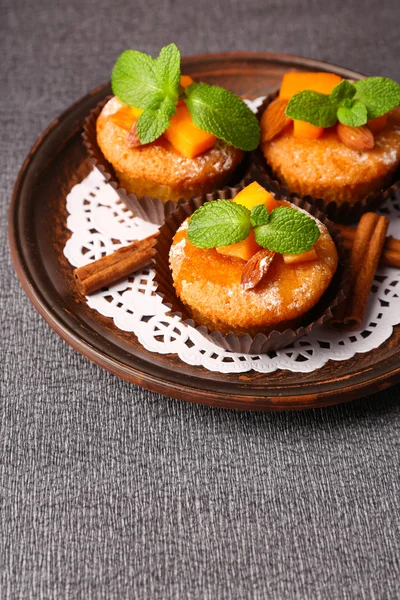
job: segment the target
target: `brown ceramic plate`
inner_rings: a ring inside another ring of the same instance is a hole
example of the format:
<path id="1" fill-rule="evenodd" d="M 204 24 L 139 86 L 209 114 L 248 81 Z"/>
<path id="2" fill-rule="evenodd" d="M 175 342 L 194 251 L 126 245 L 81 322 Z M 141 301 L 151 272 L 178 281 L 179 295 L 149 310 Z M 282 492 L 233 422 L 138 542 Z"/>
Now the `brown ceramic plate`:
<path id="1" fill-rule="evenodd" d="M 212 373 L 201 367 L 189 366 L 173 355 L 166 356 L 148 352 L 138 342 L 134 335 L 117 329 L 111 320 L 90 309 L 77 292 L 70 266 L 63 254 L 63 248 L 70 234 L 66 227 L 65 197 L 72 187 L 88 174 L 91 168 L 81 138 L 82 122 L 93 107 L 110 92 L 110 85 L 106 84 L 96 89 L 72 106 L 50 125 L 33 147 L 24 164 L 16 182 L 9 214 L 9 233 L 12 256 L 17 273 L 28 296 L 41 315 L 59 335 L 81 353 L 99 365 L 124 379 L 159 393 L 193 402 L 240 409 L 261 410 L 286 410 L 316 407 L 343 402 L 380 390 L 400 381 L 400 326 L 396 327 L 392 337 L 377 349 L 366 354 L 359 354 L 347 361 L 327 363 L 324 367 L 309 374 L 278 371 L 268 375 L 252 372 L 241 374 L 226 374 Z M 247 98 L 253 98 L 267 94 L 278 87 L 283 73 L 289 70 L 326 70 L 351 78 L 359 78 L 359 74 L 321 62 L 291 56 L 260 53 L 229 53 L 184 58 L 183 71 L 200 80 L 221 85 Z"/>

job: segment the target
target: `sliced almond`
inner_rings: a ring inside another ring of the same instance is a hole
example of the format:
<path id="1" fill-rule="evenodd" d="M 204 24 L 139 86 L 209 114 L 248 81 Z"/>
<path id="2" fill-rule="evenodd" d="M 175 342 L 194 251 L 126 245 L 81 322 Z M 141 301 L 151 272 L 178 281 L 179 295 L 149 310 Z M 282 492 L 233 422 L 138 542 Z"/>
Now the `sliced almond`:
<path id="1" fill-rule="evenodd" d="M 129 133 L 126 139 L 126 145 L 130 148 L 137 148 L 141 146 L 142 144 L 137 133 L 137 120 L 133 125 L 129 132 Z"/>
<path id="2" fill-rule="evenodd" d="M 277 98 L 270 103 L 263 114 L 261 121 L 262 136 L 262 140 L 266 142 L 271 140 L 284 130 L 283 129 L 293 120 L 290 117 L 286 116 L 285 112 L 288 100 Z"/>
<path id="3" fill-rule="evenodd" d="M 263 249 L 252 256 L 252 258 L 247 261 L 243 269 L 241 281 L 244 290 L 254 289 L 261 281 L 267 273 L 274 258 L 276 252 L 267 249 Z"/>
<path id="4" fill-rule="evenodd" d="M 374 148 L 375 142 L 373 134 L 367 126 L 354 127 L 338 123 L 336 128 L 339 139 L 348 147 L 355 150 L 366 150 Z"/>

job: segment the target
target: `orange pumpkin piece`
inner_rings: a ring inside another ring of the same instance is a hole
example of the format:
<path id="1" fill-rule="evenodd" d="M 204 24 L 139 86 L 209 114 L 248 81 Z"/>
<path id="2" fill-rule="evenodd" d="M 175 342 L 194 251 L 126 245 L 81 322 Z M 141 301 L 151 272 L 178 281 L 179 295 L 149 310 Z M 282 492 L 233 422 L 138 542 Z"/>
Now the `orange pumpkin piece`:
<path id="1" fill-rule="evenodd" d="M 143 111 L 143 109 L 138 108 L 134 107 L 130 107 L 131 112 L 135 120 L 137 120 L 142 113 Z"/>
<path id="2" fill-rule="evenodd" d="M 181 75 L 180 80 L 180 84 L 184 89 L 193 83 L 193 80 L 191 76 L 187 75 Z"/>
<path id="3" fill-rule="evenodd" d="M 367 121 L 367 125 L 370 130 L 373 134 L 377 134 L 378 133 L 386 127 L 388 120 L 388 113 L 385 114 L 381 116 Z"/>
<path id="4" fill-rule="evenodd" d="M 171 119 L 168 129 L 163 134 L 179 153 L 188 158 L 194 158 L 213 147 L 217 137 L 202 130 L 195 125 L 190 114 L 189 110 L 185 104 L 177 106 L 177 112 Z"/>
<path id="5" fill-rule="evenodd" d="M 255 240 L 254 232 L 255 231 L 251 230 L 247 238 L 246 238 L 240 242 L 226 246 L 218 247 L 216 249 L 220 254 L 234 258 L 237 258 L 247 262 L 252 256 L 258 252 L 261 248 Z"/>
<path id="6" fill-rule="evenodd" d="M 125 130 L 129 132 L 137 118 L 132 113 L 132 108 L 128 106 L 124 106 L 115 113 L 111 115 L 110 120 L 118 126 Z"/>
<path id="7" fill-rule="evenodd" d="M 297 138 L 307 140 L 314 140 L 319 138 L 323 135 L 324 129 L 323 127 L 315 126 L 307 122 L 300 120 L 294 120 L 294 124 L 293 133 L 294 137 Z"/>
<path id="8" fill-rule="evenodd" d="M 308 251 L 304 252 L 300 254 L 283 254 L 282 256 L 285 264 L 295 264 L 303 262 L 307 262 L 318 259 L 317 251 L 313 247 Z"/>
<path id="9" fill-rule="evenodd" d="M 281 205 L 268 191 L 255 181 L 254 181 L 239 192 L 233 200 L 235 202 L 244 206 L 250 210 L 254 207 L 260 204 L 265 204 L 269 212 Z"/>
<path id="10" fill-rule="evenodd" d="M 342 81 L 341 77 L 333 73 L 317 72 L 290 72 L 283 75 L 279 96 L 280 97 L 288 100 L 294 95 L 305 90 L 309 90 L 325 94 L 330 94 L 336 85 L 337 85 Z"/>

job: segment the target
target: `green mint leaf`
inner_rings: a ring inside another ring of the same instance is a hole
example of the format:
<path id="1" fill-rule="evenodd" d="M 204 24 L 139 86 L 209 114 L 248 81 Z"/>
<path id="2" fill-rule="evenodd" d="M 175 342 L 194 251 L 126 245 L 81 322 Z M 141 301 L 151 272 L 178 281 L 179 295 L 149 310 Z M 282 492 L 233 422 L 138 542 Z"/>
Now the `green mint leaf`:
<path id="1" fill-rule="evenodd" d="M 137 134 L 142 144 L 150 143 L 160 137 L 168 127 L 172 116 L 176 110 L 176 104 L 169 98 L 165 98 L 156 109 L 150 108 L 146 108 L 137 120 Z"/>
<path id="2" fill-rule="evenodd" d="M 162 87 L 157 81 L 156 70 L 156 61 L 149 55 L 133 50 L 127 50 L 120 55 L 115 64 L 112 73 L 111 82 L 113 93 L 124 103 L 128 105 L 143 109 L 148 108 L 150 103 L 153 102 L 155 97 L 162 98 L 164 95 Z"/>
<path id="3" fill-rule="evenodd" d="M 385 114 L 400 104 L 400 85 L 388 78 L 380 77 L 370 77 L 363 80 L 354 82 L 357 92 L 355 98 L 367 106 L 368 119 L 376 118 Z"/>
<path id="4" fill-rule="evenodd" d="M 367 110 L 366 105 L 357 100 L 352 103 L 351 107 L 343 106 L 339 106 L 337 113 L 338 120 L 343 124 L 355 127 L 361 126 L 366 124 L 368 119 L 367 114 Z"/>
<path id="5" fill-rule="evenodd" d="M 347 108 L 351 108 L 353 101 L 352 100 L 348 98 L 345 98 L 341 101 L 340 106 Z"/>
<path id="6" fill-rule="evenodd" d="M 257 118 L 243 101 L 237 96 L 223 88 L 202 83 L 194 83 L 186 88 L 186 102 L 194 122 L 199 128 L 236 147 L 246 151 L 254 150 L 258 146 L 260 135 L 260 128 Z"/>
<path id="7" fill-rule="evenodd" d="M 296 120 L 302 120 L 316 126 L 320 126 L 325 128 L 333 126 L 337 120 L 337 107 L 331 101 L 329 96 L 312 91 L 305 90 L 296 94 L 290 99 L 286 109 L 286 115 Z"/>
<path id="8" fill-rule="evenodd" d="M 260 225 L 266 224 L 269 217 L 268 210 L 265 204 L 259 204 L 252 208 L 250 220 L 253 227 Z"/>
<path id="9" fill-rule="evenodd" d="M 163 91 L 164 95 L 172 99 L 175 103 L 178 101 L 180 85 L 180 52 L 175 44 L 170 44 L 162 48 L 158 57 L 156 60 L 155 68 L 156 78 Z"/>
<path id="10" fill-rule="evenodd" d="M 210 248 L 229 245 L 236 243 L 244 239 L 249 235 L 251 227 L 250 220 L 250 211 L 245 207 L 229 200 L 220 200 L 216 201 L 207 202 L 194 212 L 190 220 L 188 228 L 188 239 L 194 245 L 200 248 Z"/>
<path id="11" fill-rule="evenodd" d="M 356 92 L 355 86 L 348 81 L 344 80 L 335 86 L 329 97 L 332 104 L 335 105 L 340 105 L 343 101 L 347 99 L 351 100 L 355 96 Z"/>
<path id="12" fill-rule="evenodd" d="M 254 228 L 256 242 L 263 247 L 282 254 L 299 254 L 311 249 L 320 236 L 320 231 L 315 221 L 308 215 L 296 209 L 288 207 L 278 207 L 271 212 L 267 224 Z"/>

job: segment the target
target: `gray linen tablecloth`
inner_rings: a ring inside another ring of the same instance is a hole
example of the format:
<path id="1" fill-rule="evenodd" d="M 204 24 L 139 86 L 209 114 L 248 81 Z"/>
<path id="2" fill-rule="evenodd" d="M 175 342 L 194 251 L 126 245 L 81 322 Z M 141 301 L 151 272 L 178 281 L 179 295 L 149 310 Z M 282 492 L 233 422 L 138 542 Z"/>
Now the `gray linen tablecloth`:
<path id="1" fill-rule="evenodd" d="M 350 404 L 316 411 L 286 414 L 249 414 L 199 407 L 153 394 L 120 380 L 90 363 L 54 334 L 28 301 L 13 271 L 6 238 L 7 210 L 14 181 L 25 155 L 45 126 L 70 104 L 107 79 L 117 55 L 129 46 L 156 54 L 165 43 L 176 41 L 184 54 L 233 50 L 286 52 L 333 62 L 369 74 L 381 74 L 400 80 L 399 1 L 287 1 L 239 0 L 227 1 L 141 0 L 137 2 L 94 0 L 44 1 L 0 0 L 1 97 L 0 168 L 2 362 L 0 424 L 0 598 L 95 598 L 208 599 L 241 598 L 305 599 L 326 598 L 399 598 L 399 386 Z"/>

